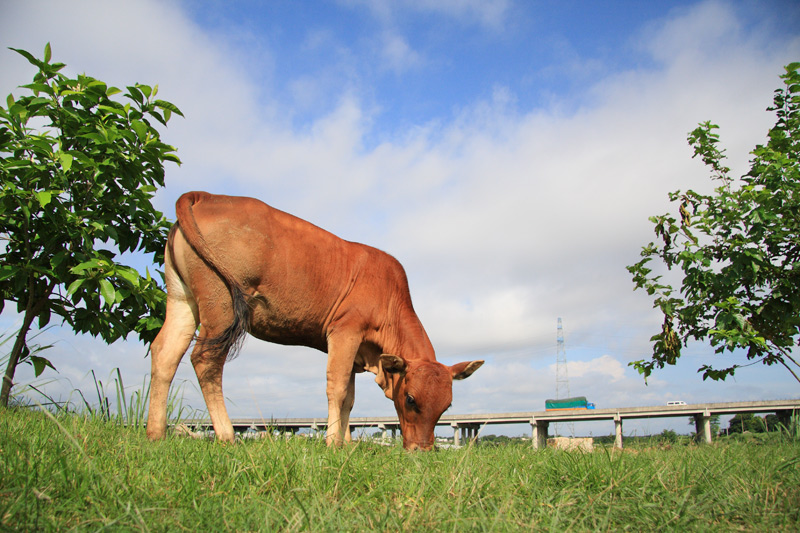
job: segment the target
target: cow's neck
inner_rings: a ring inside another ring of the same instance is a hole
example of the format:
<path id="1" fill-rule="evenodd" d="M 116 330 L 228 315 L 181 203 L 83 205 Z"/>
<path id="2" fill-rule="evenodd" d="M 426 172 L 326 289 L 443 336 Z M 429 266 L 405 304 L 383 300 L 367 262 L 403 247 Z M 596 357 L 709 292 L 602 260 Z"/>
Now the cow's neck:
<path id="1" fill-rule="evenodd" d="M 413 309 L 406 307 L 396 313 L 392 320 L 377 330 L 375 342 L 386 353 L 399 356 L 407 360 L 417 360 L 432 361 L 436 359 L 433 347 L 421 323 Z"/>
<path id="2" fill-rule="evenodd" d="M 380 366 L 379 357 L 382 353 L 400 356 L 409 361 L 435 361 L 435 353 L 428 337 L 419 319 L 411 308 L 406 307 L 407 311 L 395 314 L 380 327 L 367 333 L 365 340 L 366 344 L 360 350 L 358 363 L 363 369 L 376 374 L 375 382 L 381 387 L 388 398 L 393 400 L 393 392 L 399 375 L 386 373 Z"/>

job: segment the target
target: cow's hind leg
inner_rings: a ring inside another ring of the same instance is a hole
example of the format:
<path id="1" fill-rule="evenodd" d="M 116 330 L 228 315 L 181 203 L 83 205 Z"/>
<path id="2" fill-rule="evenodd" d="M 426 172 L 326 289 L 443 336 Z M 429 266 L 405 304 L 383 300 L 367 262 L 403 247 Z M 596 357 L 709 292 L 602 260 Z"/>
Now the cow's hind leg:
<path id="1" fill-rule="evenodd" d="M 225 406 L 222 388 L 223 367 L 227 356 L 226 352 L 203 349 L 203 338 L 213 338 L 216 333 L 201 326 L 199 339 L 192 353 L 191 358 L 212 423 L 217 440 L 228 442 L 234 442 L 234 431 Z"/>
<path id="2" fill-rule="evenodd" d="M 147 436 L 153 440 L 164 438 L 167 424 L 167 406 L 169 389 L 179 364 L 193 337 L 197 327 L 197 312 L 193 302 L 182 286 L 177 286 L 177 290 L 171 290 L 167 300 L 167 310 L 164 325 L 151 346 L 151 374 L 149 407 L 147 425 Z"/>

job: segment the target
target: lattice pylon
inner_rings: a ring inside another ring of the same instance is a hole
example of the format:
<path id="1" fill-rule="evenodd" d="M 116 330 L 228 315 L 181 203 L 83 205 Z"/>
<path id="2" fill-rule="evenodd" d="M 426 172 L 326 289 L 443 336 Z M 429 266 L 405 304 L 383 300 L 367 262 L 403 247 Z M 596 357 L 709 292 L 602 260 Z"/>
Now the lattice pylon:
<path id="1" fill-rule="evenodd" d="M 561 399 L 570 397 L 568 369 L 567 364 L 564 337 L 562 321 L 560 316 L 557 322 L 557 350 L 556 373 L 556 390 L 555 394 L 556 399 Z M 574 423 L 570 422 L 566 424 L 568 428 L 570 436 L 574 438 Z M 559 424 L 553 424 L 553 435 L 558 435 L 558 430 Z"/>

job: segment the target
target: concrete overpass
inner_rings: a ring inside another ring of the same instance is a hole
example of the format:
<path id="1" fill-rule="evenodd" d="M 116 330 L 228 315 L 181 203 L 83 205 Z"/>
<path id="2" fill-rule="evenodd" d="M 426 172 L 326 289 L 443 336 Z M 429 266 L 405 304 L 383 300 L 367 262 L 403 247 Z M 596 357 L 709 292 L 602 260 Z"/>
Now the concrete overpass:
<path id="1" fill-rule="evenodd" d="M 776 413 L 786 425 L 792 414 L 800 414 L 800 399 L 775 400 L 696 404 L 673 406 L 657 406 L 612 408 L 588 410 L 563 410 L 469 415 L 443 415 L 438 422 L 438 426 L 451 426 L 454 431 L 454 441 L 457 446 L 463 440 L 476 437 L 479 429 L 486 425 L 513 424 L 530 424 L 532 431 L 532 441 L 535 448 L 546 447 L 548 428 L 551 423 L 607 420 L 615 422 L 615 447 L 622 448 L 623 420 L 628 419 L 675 417 L 694 417 L 698 435 L 703 435 L 704 441 L 710 443 L 712 439 L 710 420 L 713 415 L 729 415 L 741 413 Z M 259 431 L 275 430 L 294 433 L 305 428 L 317 431 L 326 429 L 327 418 L 302 418 L 260 419 L 232 419 L 235 432 L 243 432 L 249 429 Z M 391 430 L 394 437 L 399 429 L 398 417 L 393 416 L 381 417 L 354 417 L 350 419 L 351 430 L 362 428 L 375 428 L 386 432 Z M 185 424 L 206 429 L 212 428 L 209 420 L 184 420 Z"/>

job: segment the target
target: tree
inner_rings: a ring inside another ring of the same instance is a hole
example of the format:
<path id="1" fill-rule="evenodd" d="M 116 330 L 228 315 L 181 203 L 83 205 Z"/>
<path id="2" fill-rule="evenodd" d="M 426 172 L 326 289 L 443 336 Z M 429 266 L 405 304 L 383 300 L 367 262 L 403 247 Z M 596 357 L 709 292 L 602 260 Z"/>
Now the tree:
<path id="1" fill-rule="evenodd" d="M 762 433 L 767 431 L 766 423 L 764 419 L 757 417 L 752 413 L 741 413 L 733 416 L 729 422 L 728 431 L 729 434 L 749 432 L 754 433 Z"/>
<path id="2" fill-rule="evenodd" d="M 777 431 L 784 427 L 781 421 L 779 416 L 775 414 L 768 414 L 763 418 L 766 426 L 766 430 L 770 432 Z"/>
<path id="3" fill-rule="evenodd" d="M 678 440 L 678 434 L 674 430 L 668 429 L 664 429 L 659 435 L 660 440 L 667 443 L 676 443 Z"/>
<path id="4" fill-rule="evenodd" d="M 755 147 L 749 172 L 736 183 L 730 176 L 730 169 L 724 166 L 724 151 L 718 148 L 719 136 L 714 132 L 718 127 L 708 122 L 703 123 L 689 135 L 689 143 L 710 170 L 712 179 L 720 184 L 710 196 L 691 191 L 670 193 L 670 200 L 679 204 L 677 216 L 665 215 L 650 218 L 662 243 L 643 246 L 641 261 L 628 267 L 636 287 L 646 290 L 664 317 L 661 332 L 651 338 L 654 343 L 652 358 L 631 363 L 646 379 L 654 369 L 676 364 L 682 347 L 691 339 L 709 341 L 718 354 L 744 349 L 750 363 L 723 368 L 701 367 L 704 379 L 724 380 L 739 368 L 760 362 L 767 365 L 780 364 L 798 380 L 798 363 L 792 351 L 800 335 L 800 108 L 800 62 L 785 67 L 784 86 L 775 91 L 774 106 L 767 109 L 776 113 L 778 121 L 769 132 L 767 144 Z M 653 259 L 661 259 L 668 269 L 681 269 L 683 277 L 679 292 L 645 265 Z"/>
<path id="5" fill-rule="evenodd" d="M 0 240 L 0 311 L 6 300 L 15 302 L 23 320 L 9 357 L 0 395 L 0 404 L 7 406 L 16 366 L 27 359 L 36 365 L 37 376 L 50 361 L 32 355 L 25 342 L 32 327 L 44 328 L 55 315 L 77 332 L 98 336 L 110 343 L 135 331 L 142 341 L 152 341 L 160 327 L 165 309 L 165 294 L 155 279 L 117 261 L 119 255 L 132 252 L 154 254 L 155 263 L 162 264 L 169 223 L 150 203 L 158 186 L 164 186 L 164 162 L 180 163 L 172 146 L 162 143 L 152 119 L 165 126 L 173 113 L 183 116 L 175 105 L 155 98 L 158 88 L 137 84 L 126 88 L 124 104 L 111 98 L 123 92 L 85 74 L 72 78 L 59 73 L 66 65 L 52 62 L 49 43 L 41 60 L 23 50 L 15 50 L 38 69 L 31 83 L 22 87 L 31 93 L 16 100 L 9 94 L 6 108 L 0 107 Z"/>

